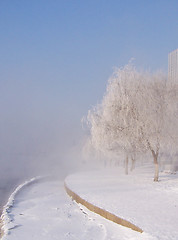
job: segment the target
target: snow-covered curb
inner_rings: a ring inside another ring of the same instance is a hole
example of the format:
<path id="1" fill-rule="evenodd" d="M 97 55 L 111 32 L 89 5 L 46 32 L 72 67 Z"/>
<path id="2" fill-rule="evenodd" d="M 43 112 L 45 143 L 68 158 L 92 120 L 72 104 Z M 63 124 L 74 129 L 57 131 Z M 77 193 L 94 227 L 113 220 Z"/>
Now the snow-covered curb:
<path id="1" fill-rule="evenodd" d="M 77 172 L 68 176 L 65 180 L 65 182 L 68 188 L 79 196 L 84 200 L 109 212 L 120 218 L 124 219 L 137 226 L 143 230 L 143 235 L 147 234 L 154 239 L 158 239 L 165 240 L 169 239 L 174 240 L 178 240 L 178 233 L 177 229 L 178 219 L 178 210 L 177 206 L 178 200 L 178 176 L 162 173 L 160 173 L 160 181 L 156 183 L 152 181 L 153 167 L 151 166 L 140 166 L 133 172 L 126 176 L 123 172 L 123 169 L 118 167 L 106 169 L 93 170 L 91 171 Z"/>
<path id="2" fill-rule="evenodd" d="M 18 193 L 25 187 L 28 186 L 33 183 L 38 181 L 39 180 L 43 178 L 44 177 L 39 176 L 37 177 L 31 178 L 31 179 L 26 181 L 18 186 L 10 196 L 7 203 L 3 208 L 3 211 L 1 217 L 1 228 L 2 240 L 9 234 L 9 230 L 10 230 L 16 227 L 14 223 L 13 222 L 13 216 L 11 214 L 11 209 L 13 206 L 15 202 L 15 198 Z M 8 229 L 7 227 L 8 224 Z"/>
<path id="3" fill-rule="evenodd" d="M 105 210 L 94 205 L 83 199 L 69 188 L 66 183 L 67 182 L 64 182 L 64 186 L 67 193 L 72 199 L 76 201 L 76 202 L 81 204 L 87 208 L 91 211 L 97 214 L 98 214 L 103 217 L 120 225 L 130 228 L 133 230 L 137 231 L 141 233 L 143 232 L 143 230 L 135 225 L 124 219 L 120 218 L 117 216 Z"/>

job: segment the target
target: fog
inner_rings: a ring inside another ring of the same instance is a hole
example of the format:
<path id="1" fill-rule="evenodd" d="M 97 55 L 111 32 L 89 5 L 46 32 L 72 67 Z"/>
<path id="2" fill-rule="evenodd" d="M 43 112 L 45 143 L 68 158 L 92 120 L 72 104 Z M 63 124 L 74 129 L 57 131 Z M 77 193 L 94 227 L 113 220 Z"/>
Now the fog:
<path id="1" fill-rule="evenodd" d="M 0 152 L 0 207 L 4 204 L 9 194 L 17 184 L 33 176 L 51 174 L 63 179 L 65 175 L 79 169 L 83 158 L 81 154 L 84 135 L 81 125 L 81 118 L 87 115 L 88 110 L 98 103 L 102 97 L 106 87 L 107 80 L 112 73 L 113 66 L 123 66 L 134 56 L 137 65 L 144 68 L 158 69 L 163 67 L 167 70 L 167 55 L 170 50 L 177 47 L 176 29 L 177 25 L 177 13 L 176 8 L 170 8 L 168 3 L 161 4 L 129 4 L 125 2 L 116 1 L 112 4 L 107 1 L 100 2 L 94 1 L 80 1 L 76 3 L 69 1 L 20 1 L 14 0 L 12 1 L 0 1 L 0 27 L 1 31 L 0 42 Z M 173 14 L 173 18 L 164 18 L 169 11 Z M 155 30 L 155 21 L 159 27 Z M 150 19 L 150 11 L 152 21 L 144 21 Z M 156 32 L 159 37 L 154 37 Z M 143 28 L 146 30 L 143 35 Z"/>
<path id="2" fill-rule="evenodd" d="M 62 86 L 58 85 L 52 86 L 58 88 L 58 94 L 48 92 L 50 88 L 45 86 L 41 81 L 38 85 L 34 81 L 16 80 L 12 79 L 11 81 L 1 82 L 0 95 L 1 99 L 0 104 L 1 113 L 0 124 L 0 195 L 0 202 L 1 208 L 8 196 L 18 184 L 25 180 L 38 175 L 53 175 L 62 179 L 70 172 L 77 170 L 79 164 L 79 160 L 78 160 L 83 131 L 80 124 L 81 113 L 79 110 L 81 106 L 78 106 L 78 114 L 75 108 L 68 108 L 67 106 L 71 102 L 66 103 L 65 99 L 62 95 Z"/>

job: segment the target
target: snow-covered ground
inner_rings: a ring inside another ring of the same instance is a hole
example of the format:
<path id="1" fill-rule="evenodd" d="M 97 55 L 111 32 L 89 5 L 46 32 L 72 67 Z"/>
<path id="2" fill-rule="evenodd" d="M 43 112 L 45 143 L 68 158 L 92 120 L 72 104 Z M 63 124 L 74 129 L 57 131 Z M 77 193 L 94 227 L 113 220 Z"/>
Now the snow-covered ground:
<path id="1" fill-rule="evenodd" d="M 153 171 L 152 167 L 146 166 L 148 167 L 135 169 L 134 172 L 127 176 L 123 174 L 123 168 L 121 172 L 117 167 L 116 169 L 91 172 L 77 173 L 66 178 L 66 183 L 69 188 L 81 197 L 94 205 L 106 210 L 124 219 L 129 221 L 142 229 L 147 234 L 155 239 L 164 240 L 178 240 L 178 174 L 173 175 L 164 173 L 160 174 L 160 182 L 153 182 L 152 178 L 154 169 Z"/>
<path id="2" fill-rule="evenodd" d="M 26 183 L 20 186 L 10 198 L 9 203 L 4 210 L 4 226 L 5 234 L 2 239 L 5 240 L 52 240 L 59 239 L 63 240 L 67 239 L 82 240 L 166 240 L 178 240 L 178 176 L 162 174 L 158 183 L 152 182 L 152 169 L 142 168 L 142 174 L 136 169 L 133 174 L 126 176 L 118 169 L 114 169 L 79 173 L 68 176 L 65 181 L 70 189 L 74 191 L 82 197 L 90 202 L 119 216 L 133 223 L 144 230 L 144 233 L 139 233 L 128 228 L 118 225 L 95 214 L 73 201 L 66 193 L 63 186 L 64 184 L 61 180 L 49 179 L 31 180 L 31 184 Z"/>
<path id="3" fill-rule="evenodd" d="M 80 240 L 129 240 L 138 240 L 153 239 L 151 238 L 144 238 L 144 235 L 127 228 L 120 226 L 105 219 L 91 212 L 75 202 L 67 195 L 64 189 L 62 181 L 47 179 L 42 179 L 30 184 L 25 184 L 18 193 L 14 194 L 10 197 L 9 203 L 4 210 L 5 216 L 5 223 L 4 228 L 6 235 L 3 236 L 3 240 L 54 240 L 63 240 L 67 239 Z"/>

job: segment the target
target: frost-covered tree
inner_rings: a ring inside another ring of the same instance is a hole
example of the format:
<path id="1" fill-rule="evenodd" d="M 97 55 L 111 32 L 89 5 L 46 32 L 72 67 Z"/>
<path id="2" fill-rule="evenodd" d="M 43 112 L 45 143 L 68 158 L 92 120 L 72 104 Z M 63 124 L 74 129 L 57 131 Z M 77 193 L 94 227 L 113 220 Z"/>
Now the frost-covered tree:
<path id="1" fill-rule="evenodd" d="M 132 99 L 137 95 L 138 90 L 135 86 L 135 81 L 139 79 L 140 80 L 141 75 L 131 67 L 127 66 L 123 69 L 117 69 L 114 73 L 110 80 L 109 80 L 106 93 L 103 99 L 102 104 L 98 105 L 88 113 L 88 121 L 91 127 L 91 137 L 93 146 L 98 150 L 105 152 L 109 152 L 107 151 L 118 153 L 122 150 L 125 154 L 125 169 L 127 175 L 128 173 L 128 160 L 129 156 L 133 156 L 138 149 L 136 146 L 135 135 L 134 137 L 135 130 L 134 115 L 132 114 L 136 114 Z"/>
<path id="2" fill-rule="evenodd" d="M 104 96 L 101 104 L 89 111 L 88 116 L 88 122 L 90 126 L 91 140 L 93 146 L 98 150 L 105 152 L 111 151 L 117 153 L 123 150 L 126 156 L 126 167 L 128 164 L 128 156 L 140 151 L 142 152 L 149 150 L 152 155 L 155 167 L 155 172 L 154 181 L 158 181 L 158 175 L 159 171 L 158 166 L 158 157 L 161 149 L 172 140 L 176 141 L 178 135 L 173 136 L 173 125 L 175 121 L 175 113 L 176 105 L 173 109 L 171 105 L 175 97 L 172 91 L 173 87 L 167 87 L 165 76 L 161 73 L 154 74 L 139 72 L 131 65 L 128 65 L 121 69 L 117 69 L 109 80 L 106 92 Z M 172 116 L 171 119 L 169 112 L 171 112 Z M 168 125 L 169 125 L 169 131 L 167 131 Z"/>

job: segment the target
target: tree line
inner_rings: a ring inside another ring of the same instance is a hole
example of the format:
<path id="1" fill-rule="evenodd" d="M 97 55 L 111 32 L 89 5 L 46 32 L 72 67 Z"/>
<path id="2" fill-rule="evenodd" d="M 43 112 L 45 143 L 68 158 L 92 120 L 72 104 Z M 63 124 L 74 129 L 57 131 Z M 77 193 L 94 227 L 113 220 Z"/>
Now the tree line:
<path id="1" fill-rule="evenodd" d="M 153 73 L 135 70 L 137 69 L 133 65 L 129 64 L 122 68 L 117 68 L 109 80 L 106 91 L 104 95 L 101 103 L 89 110 L 87 118 L 87 122 L 90 132 L 90 137 L 91 143 L 95 150 L 103 152 L 105 154 L 111 153 L 117 155 L 121 152 L 125 154 L 125 163 L 126 175 L 128 172 L 128 159 L 131 158 L 134 162 L 136 154 L 142 154 L 147 152 L 151 153 L 154 165 L 155 166 L 154 181 L 158 181 L 159 175 L 159 167 L 160 155 L 166 151 L 170 151 L 176 154 L 177 152 L 178 134 L 178 84 L 174 82 L 168 81 L 166 76 L 162 72 Z"/>

